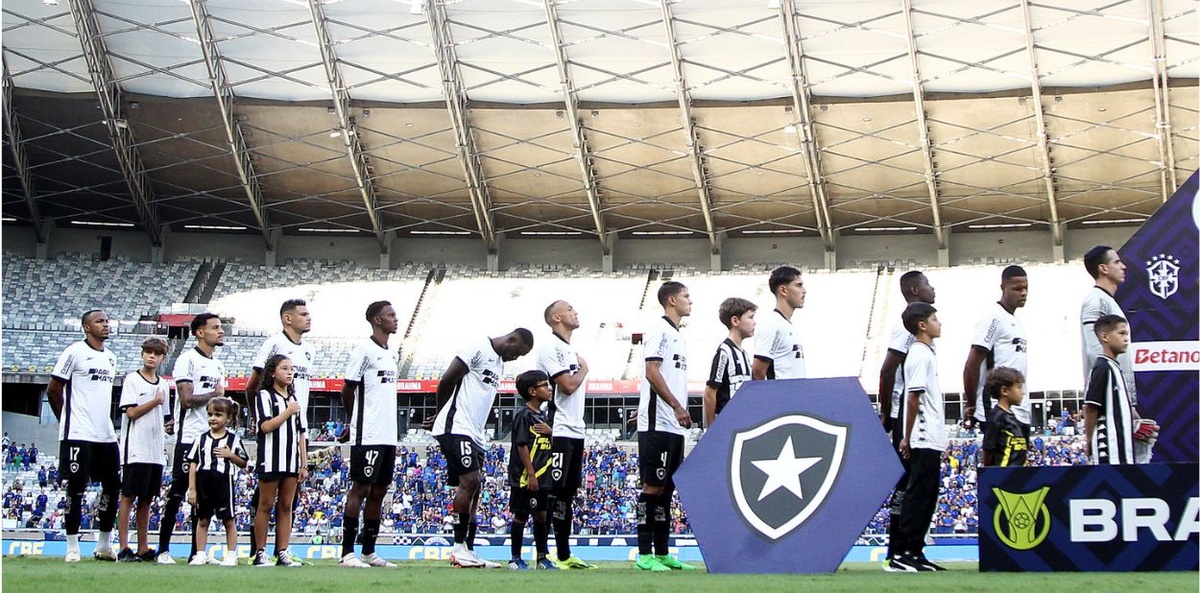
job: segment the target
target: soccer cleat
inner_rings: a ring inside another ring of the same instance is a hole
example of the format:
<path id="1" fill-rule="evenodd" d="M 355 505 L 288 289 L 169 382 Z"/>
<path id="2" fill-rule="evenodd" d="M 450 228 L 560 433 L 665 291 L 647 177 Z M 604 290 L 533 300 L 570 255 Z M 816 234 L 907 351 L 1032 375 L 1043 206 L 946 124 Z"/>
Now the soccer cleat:
<path id="1" fill-rule="evenodd" d="M 674 557 L 667 555 L 659 555 L 655 557 L 659 563 L 668 568 L 674 570 L 684 570 L 682 571 L 697 570 L 694 566 L 680 562 Z"/>
<path id="2" fill-rule="evenodd" d="M 157 552 L 153 549 L 149 549 L 145 552 L 139 553 L 138 552 L 137 557 L 139 557 L 142 562 L 156 562 Z"/>
<path id="3" fill-rule="evenodd" d="M 509 570 L 519 571 L 523 571 L 530 570 L 530 568 L 526 562 L 522 559 L 517 558 L 510 560 L 507 566 Z"/>
<path id="4" fill-rule="evenodd" d="M 639 555 L 635 563 L 636 568 L 640 570 L 656 572 L 669 572 L 671 569 L 663 565 L 656 556 L 648 554 L 643 555 Z"/>
<path id="5" fill-rule="evenodd" d="M 261 549 L 256 551 L 253 558 L 252 565 L 256 567 L 262 567 L 273 566 L 266 554 L 265 549 Z"/>
<path id="6" fill-rule="evenodd" d="M 303 565 L 293 557 L 287 549 L 277 551 L 276 556 L 276 566 L 291 567 L 299 567 Z"/>
<path id="7" fill-rule="evenodd" d="M 482 563 L 482 568 L 489 569 L 499 569 L 505 567 L 502 564 L 485 559 L 477 556 L 477 557 Z"/>
<path id="8" fill-rule="evenodd" d="M 548 558 L 544 556 L 538 558 L 535 564 L 535 568 L 538 570 L 559 570 L 558 566 L 552 561 Z"/>
<path id="9" fill-rule="evenodd" d="M 931 561 L 926 557 L 922 554 L 923 555 L 916 556 L 916 560 L 922 565 L 932 571 L 946 571 L 946 568 Z"/>
<path id="10" fill-rule="evenodd" d="M 897 557 L 892 557 L 883 563 L 883 570 L 886 572 L 917 572 L 916 568 L 906 565 L 899 561 Z"/>
<path id="11" fill-rule="evenodd" d="M 204 566 L 207 562 L 207 556 L 205 552 L 197 552 L 188 563 L 189 566 Z"/>
<path id="12" fill-rule="evenodd" d="M 896 561 L 904 566 L 910 567 L 913 572 L 930 572 L 935 570 L 921 562 L 918 556 L 910 552 L 904 552 Z"/>
<path id="13" fill-rule="evenodd" d="M 371 566 L 360 559 L 352 552 L 343 556 L 337 566 L 349 568 L 368 568 Z"/>
<path id="14" fill-rule="evenodd" d="M 574 556 L 571 556 L 565 560 L 558 560 L 557 565 L 562 569 L 595 569 L 599 567 L 588 563 Z"/>
<path id="15" fill-rule="evenodd" d="M 461 544 L 457 544 L 452 551 L 450 557 L 450 565 L 460 568 L 484 568 L 484 560 L 480 558 L 472 551 Z"/>
<path id="16" fill-rule="evenodd" d="M 208 556 L 206 562 L 207 565 L 220 565 L 221 561 L 219 560 L 214 556 Z"/>
<path id="17" fill-rule="evenodd" d="M 157 564 L 164 565 L 172 565 L 176 564 L 175 560 L 172 557 L 168 551 L 163 551 L 156 556 L 155 561 Z"/>
<path id="18" fill-rule="evenodd" d="M 129 548 L 125 548 L 120 551 L 117 560 L 118 562 L 127 563 L 137 563 L 142 562 L 142 558 L 137 555 Z"/>
<path id="19" fill-rule="evenodd" d="M 374 552 L 363 557 L 362 561 L 371 567 L 392 568 L 396 568 L 397 565 L 379 556 Z"/>
<path id="20" fill-rule="evenodd" d="M 103 550 L 96 549 L 93 553 L 93 557 L 98 560 L 114 562 L 118 560 L 116 551 L 111 548 Z"/>
<path id="21" fill-rule="evenodd" d="M 81 561 L 81 552 L 77 549 L 71 550 L 69 549 L 66 553 L 64 559 L 65 563 L 77 563 Z"/>
<path id="22" fill-rule="evenodd" d="M 227 550 L 222 559 L 219 566 L 228 567 L 234 567 L 238 566 L 238 560 L 236 552 Z"/>

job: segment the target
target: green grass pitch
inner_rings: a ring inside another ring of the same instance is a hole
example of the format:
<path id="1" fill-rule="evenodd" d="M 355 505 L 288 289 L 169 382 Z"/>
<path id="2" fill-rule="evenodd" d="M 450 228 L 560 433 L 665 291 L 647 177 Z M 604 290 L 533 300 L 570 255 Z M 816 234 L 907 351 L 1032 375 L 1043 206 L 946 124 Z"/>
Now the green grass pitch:
<path id="1" fill-rule="evenodd" d="M 967 591 L 1011 593 L 1122 591 L 1198 591 L 1197 573 L 978 573 L 976 563 L 952 563 L 947 573 L 887 574 L 874 564 L 848 564 L 833 575 L 710 575 L 704 572 L 644 573 L 634 569 L 632 563 L 605 563 L 592 571 L 530 572 L 517 573 L 504 570 L 457 569 L 437 561 L 405 562 L 396 569 L 344 569 L 327 560 L 302 568 L 202 567 L 102 563 L 86 557 L 80 564 L 66 565 L 61 559 L 6 557 L 0 563 L 3 589 L 10 592 L 77 593 L 148 590 L 155 591 L 221 593 L 240 591 L 290 591 L 298 593 L 341 593 L 372 590 L 429 592 L 452 591 L 464 592 L 517 591 L 524 593 L 633 593 L 643 591 L 684 591 L 688 593 L 730 593 L 813 590 L 821 593 Z"/>

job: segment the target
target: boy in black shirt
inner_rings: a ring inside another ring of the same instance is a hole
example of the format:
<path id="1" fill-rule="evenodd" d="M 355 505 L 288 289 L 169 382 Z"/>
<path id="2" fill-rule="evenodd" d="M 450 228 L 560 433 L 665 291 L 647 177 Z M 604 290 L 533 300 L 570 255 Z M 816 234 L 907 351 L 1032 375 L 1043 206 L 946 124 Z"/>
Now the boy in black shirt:
<path id="1" fill-rule="evenodd" d="M 1011 407 L 1019 405 L 1024 398 L 1023 390 L 1024 378 L 1020 372 L 1010 367 L 997 367 L 989 373 L 984 388 L 986 397 L 998 402 L 987 416 L 986 429 L 983 440 L 983 462 L 985 466 L 1019 467 L 1027 464 L 1028 437 L 1023 426 L 1011 411 Z"/>
<path id="2" fill-rule="evenodd" d="M 534 536 L 537 558 L 535 569 L 558 570 L 557 566 L 548 558 L 548 526 L 546 522 L 546 510 L 549 490 L 552 483 L 551 464 L 551 429 L 540 407 L 554 395 L 549 376 L 540 370 L 529 370 L 516 378 L 516 389 L 526 403 L 514 415 L 509 466 L 509 478 L 511 489 L 510 503 L 513 516 L 511 534 L 512 558 L 507 566 L 512 570 L 528 570 L 529 566 L 521 557 L 525 525 L 530 515 L 534 517 Z"/>

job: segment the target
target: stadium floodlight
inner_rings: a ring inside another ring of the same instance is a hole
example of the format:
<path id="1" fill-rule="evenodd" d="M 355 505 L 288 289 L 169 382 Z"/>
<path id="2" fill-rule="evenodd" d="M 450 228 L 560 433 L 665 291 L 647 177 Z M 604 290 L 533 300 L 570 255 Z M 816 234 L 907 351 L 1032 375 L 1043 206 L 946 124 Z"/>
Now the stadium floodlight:
<path id="1" fill-rule="evenodd" d="M 120 222 L 98 221 L 72 220 L 70 224 L 81 226 L 111 227 L 130 228 L 135 227 L 134 223 Z"/>
<path id="2" fill-rule="evenodd" d="M 47 6 L 56 6 L 59 4 L 58 0 L 43 0 L 43 4 Z"/>
<path id="3" fill-rule="evenodd" d="M 306 227 L 302 227 L 297 230 L 301 232 L 324 233 L 360 233 L 359 229 L 345 228 Z"/>
<path id="4" fill-rule="evenodd" d="M 244 226 L 224 225 L 215 225 L 193 224 L 188 224 L 184 225 L 184 229 L 205 230 L 238 231 L 246 230 L 248 228 Z"/>

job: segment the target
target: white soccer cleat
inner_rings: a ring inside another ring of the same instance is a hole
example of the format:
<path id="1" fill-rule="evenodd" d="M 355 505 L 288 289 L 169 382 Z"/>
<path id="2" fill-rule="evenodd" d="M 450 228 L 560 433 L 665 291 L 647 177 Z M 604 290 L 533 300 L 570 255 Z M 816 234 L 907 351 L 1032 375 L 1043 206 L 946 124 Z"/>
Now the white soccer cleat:
<path id="1" fill-rule="evenodd" d="M 367 555 L 363 558 L 363 562 L 372 567 L 391 568 L 396 568 L 397 565 L 380 557 L 375 552 Z"/>
<path id="2" fill-rule="evenodd" d="M 489 569 L 497 569 L 504 568 L 502 564 L 496 562 L 490 561 L 481 557 L 476 556 L 482 564 L 482 568 Z"/>
<path id="3" fill-rule="evenodd" d="M 93 557 L 98 560 L 115 562 L 117 559 L 117 554 L 115 550 L 111 548 L 104 550 L 100 550 L 98 549 L 93 552 Z"/>
<path id="4" fill-rule="evenodd" d="M 208 565 L 220 565 L 222 561 L 218 560 L 215 556 L 208 556 L 206 563 Z"/>
<path id="5" fill-rule="evenodd" d="M 188 563 L 189 566 L 204 566 L 207 562 L 207 556 L 205 552 L 197 552 Z"/>
<path id="6" fill-rule="evenodd" d="M 453 549 L 450 556 L 450 561 L 451 565 L 461 568 L 483 568 L 485 561 L 477 556 L 474 552 L 468 549 L 463 544 L 457 544 Z"/>
<path id="7" fill-rule="evenodd" d="M 172 557 L 169 552 L 164 551 L 158 554 L 155 560 L 156 563 L 162 565 L 175 565 L 176 563 Z"/>
<path id="8" fill-rule="evenodd" d="M 77 563 L 81 561 L 81 552 L 77 549 L 72 550 L 68 550 L 65 555 L 64 560 L 67 563 Z"/>
<path id="9" fill-rule="evenodd" d="M 220 566 L 227 567 L 233 567 L 238 566 L 238 558 L 235 552 L 231 552 L 227 551 L 224 555 L 220 563 Z"/>
<path id="10" fill-rule="evenodd" d="M 360 559 L 352 552 L 342 557 L 338 564 L 339 567 L 354 568 L 368 568 L 371 566 Z"/>

